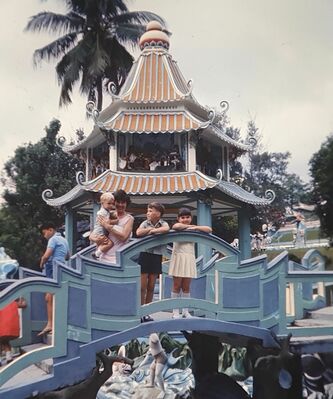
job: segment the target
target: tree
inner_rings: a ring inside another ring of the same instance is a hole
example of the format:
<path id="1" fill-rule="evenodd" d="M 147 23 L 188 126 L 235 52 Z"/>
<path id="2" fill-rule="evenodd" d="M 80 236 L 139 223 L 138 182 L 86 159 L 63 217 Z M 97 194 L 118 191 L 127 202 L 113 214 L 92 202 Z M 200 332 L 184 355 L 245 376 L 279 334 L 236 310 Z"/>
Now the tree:
<path id="1" fill-rule="evenodd" d="M 310 171 L 313 181 L 313 195 L 317 205 L 317 213 L 320 219 L 322 232 L 329 236 L 331 238 L 333 238 L 333 134 L 331 134 L 321 146 L 320 150 L 313 155 L 309 163 L 310 167 Z"/>
<path id="2" fill-rule="evenodd" d="M 140 11 L 134 12 L 129 12 L 124 0 L 64 0 L 68 10 L 66 15 L 45 11 L 31 17 L 25 29 L 29 31 L 43 31 L 60 34 L 59 38 L 42 48 L 35 50 L 33 58 L 36 64 L 46 59 L 48 61 L 61 58 L 56 67 L 56 72 L 61 89 L 60 100 L 60 106 L 71 103 L 71 94 L 74 85 L 80 80 L 80 92 L 88 96 L 88 100 L 96 102 L 98 110 L 102 110 L 103 89 L 111 82 L 115 83 L 116 93 L 120 89 L 133 63 L 133 58 L 125 46 L 135 47 L 144 30 L 143 24 L 153 20 L 157 20 L 164 23 L 161 17 L 153 13 Z"/>
<path id="3" fill-rule="evenodd" d="M 288 167 L 290 156 L 290 152 L 272 152 L 262 151 L 261 139 L 261 135 L 253 120 L 248 123 L 248 131 L 246 141 L 249 145 L 253 141 L 257 142 L 248 153 L 248 161 L 244 176 L 243 187 L 249 190 L 258 196 L 263 196 L 266 190 L 273 190 L 276 196 L 272 204 L 264 208 L 259 208 L 253 213 L 251 221 L 253 231 L 261 228 L 262 223 L 272 222 L 278 226 L 282 222 L 286 207 L 299 203 L 299 201 L 309 199 L 309 187 L 295 174 L 288 173 Z"/>
<path id="4" fill-rule="evenodd" d="M 52 188 L 55 196 L 59 196 L 70 190 L 75 184 L 75 171 L 82 168 L 80 161 L 65 153 L 56 143 L 56 137 L 60 128 L 59 120 L 52 120 L 46 129 L 46 136 L 35 144 L 29 144 L 17 148 L 14 155 L 5 165 L 6 179 L 3 183 L 5 187 L 14 187 L 10 189 L 7 188 L 3 196 L 5 203 L 0 212 L 0 242 L 12 257 L 18 260 L 21 266 L 36 266 L 43 249 L 43 244 L 39 230 L 39 226 L 46 221 L 50 221 L 59 226 L 63 225 L 64 215 L 63 210 L 48 206 L 42 198 L 41 193 L 48 188 Z"/>

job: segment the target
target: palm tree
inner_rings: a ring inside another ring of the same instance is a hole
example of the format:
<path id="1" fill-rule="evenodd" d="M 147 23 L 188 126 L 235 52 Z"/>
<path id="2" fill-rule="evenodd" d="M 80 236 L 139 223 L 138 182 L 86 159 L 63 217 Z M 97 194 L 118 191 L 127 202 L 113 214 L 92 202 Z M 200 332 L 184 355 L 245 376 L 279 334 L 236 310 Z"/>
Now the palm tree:
<path id="1" fill-rule="evenodd" d="M 61 91 L 59 105 L 61 106 L 72 102 L 71 97 L 73 87 L 79 80 L 81 93 L 87 95 L 89 101 L 97 102 L 97 109 L 101 111 L 102 105 L 103 91 L 111 81 L 115 84 L 116 92 L 120 89 L 133 63 L 133 57 L 124 46 L 128 46 L 133 49 L 137 44 L 139 38 L 145 30 L 144 24 L 152 20 L 157 20 L 165 25 L 163 19 L 154 13 L 141 11 L 129 12 L 124 0 L 64 0 L 68 11 L 66 15 L 49 12 L 42 12 L 30 18 L 25 30 L 37 32 L 44 31 L 61 35 L 58 39 L 39 49 L 35 50 L 33 57 L 35 65 L 43 60 L 60 59 L 56 67 L 56 71 Z"/>

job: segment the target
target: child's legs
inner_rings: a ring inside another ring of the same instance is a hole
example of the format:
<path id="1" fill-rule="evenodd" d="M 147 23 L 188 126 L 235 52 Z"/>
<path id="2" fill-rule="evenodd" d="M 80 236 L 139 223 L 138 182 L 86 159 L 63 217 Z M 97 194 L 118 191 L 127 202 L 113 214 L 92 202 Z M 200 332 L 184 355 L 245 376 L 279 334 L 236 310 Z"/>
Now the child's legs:
<path id="1" fill-rule="evenodd" d="M 141 305 L 145 304 L 146 295 L 148 280 L 148 273 L 141 273 Z"/>
<path id="2" fill-rule="evenodd" d="M 152 302 L 154 292 L 154 288 L 158 274 L 149 273 L 148 275 L 147 290 L 145 302 L 146 304 Z"/>
<path id="3" fill-rule="evenodd" d="M 113 247 L 114 243 L 109 239 L 107 239 L 107 241 L 101 245 L 98 246 L 98 250 L 99 250 L 103 253 L 107 252 L 107 251 Z"/>
<path id="4" fill-rule="evenodd" d="M 11 351 L 11 346 L 9 341 L 10 340 L 5 337 L 1 337 L 3 338 L 0 338 L 0 342 L 1 350 L 6 352 Z M 15 339 L 14 336 L 13 339 Z"/>
<path id="5" fill-rule="evenodd" d="M 185 277 L 183 277 L 181 283 L 181 288 L 183 293 L 186 294 L 190 293 L 190 290 L 191 278 Z"/>
<path id="6" fill-rule="evenodd" d="M 182 277 L 174 276 L 173 277 L 173 285 L 172 292 L 177 293 L 179 293 L 181 289 L 182 285 L 182 281 L 183 279 Z"/>

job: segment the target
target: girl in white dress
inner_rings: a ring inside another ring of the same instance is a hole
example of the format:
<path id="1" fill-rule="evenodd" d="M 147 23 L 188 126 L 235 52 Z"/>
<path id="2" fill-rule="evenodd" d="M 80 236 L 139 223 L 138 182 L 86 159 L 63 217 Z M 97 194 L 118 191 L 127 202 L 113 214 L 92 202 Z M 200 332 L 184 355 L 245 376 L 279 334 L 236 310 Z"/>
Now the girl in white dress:
<path id="1" fill-rule="evenodd" d="M 174 242 L 172 254 L 170 262 L 169 275 L 173 276 L 173 286 L 171 294 L 171 298 L 177 298 L 181 296 L 184 298 L 190 298 L 190 289 L 191 279 L 197 277 L 194 242 Z M 173 225 L 172 229 L 177 230 L 194 230 L 207 233 L 211 233 L 212 231 L 211 227 L 207 226 L 198 226 L 192 224 L 192 218 L 190 209 L 186 208 L 181 208 L 178 213 L 177 223 Z M 181 316 L 187 318 L 191 316 L 187 308 L 183 308 Z M 179 309 L 174 309 L 172 318 L 179 318 L 181 317 Z"/>

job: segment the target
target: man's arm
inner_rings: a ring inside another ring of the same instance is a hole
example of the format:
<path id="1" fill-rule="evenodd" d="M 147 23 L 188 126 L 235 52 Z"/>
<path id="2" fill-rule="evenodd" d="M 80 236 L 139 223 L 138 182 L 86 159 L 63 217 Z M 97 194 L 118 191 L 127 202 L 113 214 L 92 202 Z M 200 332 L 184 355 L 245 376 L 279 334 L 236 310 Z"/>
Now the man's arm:
<path id="1" fill-rule="evenodd" d="M 43 269 L 45 264 L 53 253 L 53 249 L 51 248 L 47 248 L 43 255 L 42 256 L 40 262 L 40 268 Z"/>

